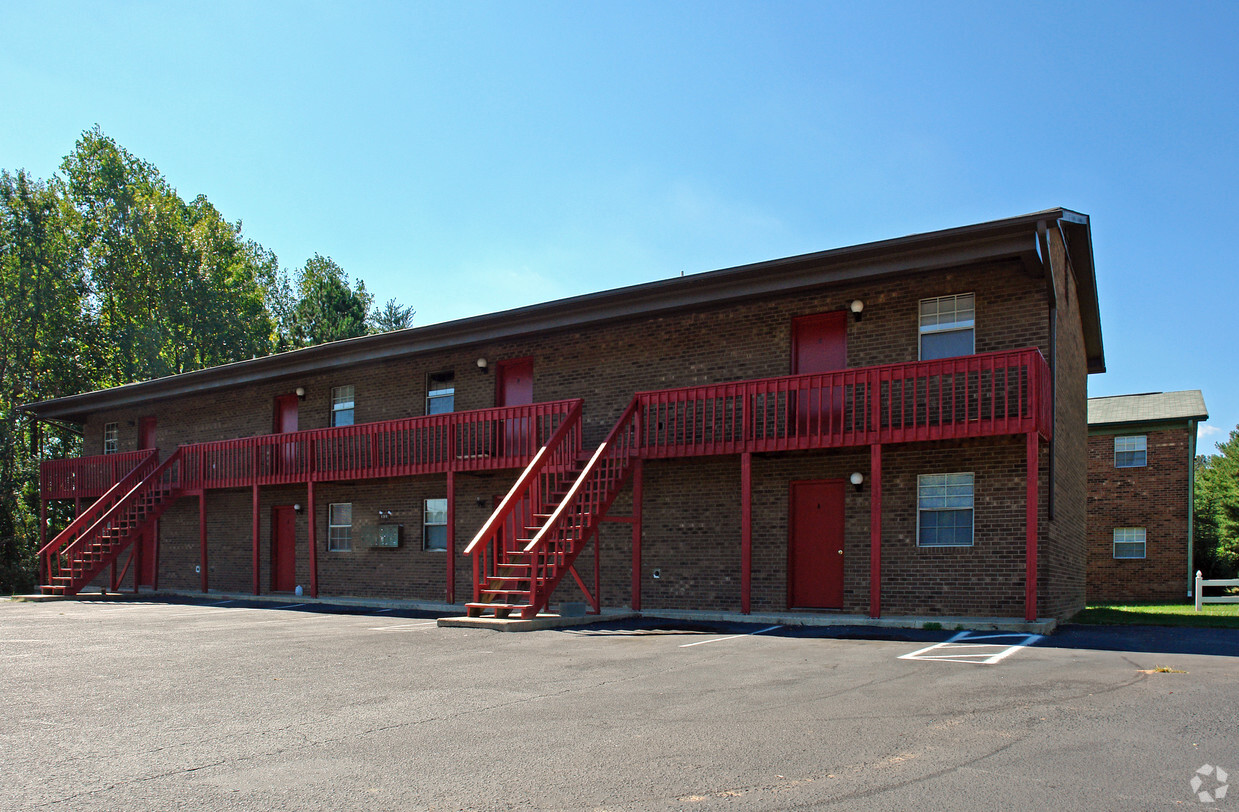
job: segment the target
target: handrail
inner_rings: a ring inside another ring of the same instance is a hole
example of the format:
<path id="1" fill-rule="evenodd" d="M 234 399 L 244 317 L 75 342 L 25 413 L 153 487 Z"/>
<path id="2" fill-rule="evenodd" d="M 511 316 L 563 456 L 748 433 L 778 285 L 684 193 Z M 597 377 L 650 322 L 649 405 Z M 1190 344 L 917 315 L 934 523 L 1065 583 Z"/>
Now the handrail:
<path id="1" fill-rule="evenodd" d="M 528 490 L 531 480 L 543 470 L 550 455 L 558 448 L 580 419 L 582 408 L 582 401 L 577 400 L 557 429 L 538 451 L 500 503 L 475 536 L 465 548 L 463 554 L 468 555 L 486 537 L 493 533 L 497 524 L 511 512 L 518 495 Z"/>
<path id="2" fill-rule="evenodd" d="M 142 449 L 137 451 L 67 458 L 45 459 L 40 461 L 40 491 L 43 499 L 93 498 L 101 496 L 129 472 L 146 460 L 151 454 L 156 453 L 154 449 Z"/>
<path id="3" fill-rule="evenodd" d="M 559 581 L 597 529 L 603 514 L 617 495 L 619 487 L 627 477 L 639 442 L 637 437 L 626 436 L 631 432 L 635 435 L 640 401 L 635 396 L 544 524 L 524 548 L 532 568 L 528 603 L 536 610 L 541 609 Z M 596 612 L 599 608 L 600 596 L 596 594 L 590 597 Z"/>
<path id="4" fill-rule="evenodd" d="M 636 395 L 646 420 L 639 441 L 645 456 L 685 456 L 849 446 L 1035 432 L 1048 439 L 1052 431 L 1048 365 L 1038 349 L 1028 348 L 933 360 L 641 392 Z"/>
<path id="5" fill-rule="evenodd" d="M 143 460 L 110 488 L 97 500 L 85 509 L 38 552 L 38 556 L 44 556 L 54 547 L 63 543 L 62 538 L 70 534 L 76 533 L 85 527 L 93 524 L 99 515 L 107 512 L 119 500 L 113 498 L 123 492 L 125 496 L 148 475 L 144 471 L 146 465 L 157 452 L 152 448 Z"/>
<path id="6" fill-rule="evenodd" d="M 580 398 L 515 406 L 489 408 L 336 427 L 232 439 L 182 446 L 186 459 L 186 488 L 208 488 L 412 475 L 457 470 L 484 470 L 518 467 L 533 455 L 538 439 L 554 432 L 574 408 L 580 409 Z"/>
<path id="7" fill-rule="evenodd" d="M 479 600 L 484 586 L 501 573 L 501 568 L 512 565 L 511 558 L 519 533 L 525 526 L 521 521 L 533 521 L 533 514 L 549 508 L 548 497 L 572 471 L 581 447 L 582 421 L 582 401 L 576 401 L 566 417 L 526 467 L 495 510 L 464 550 L 473 557 L 474 600 Z"/>
<path id="8" fill-rule="evenodd" d="M 614 444 L 621 431 L 625 430 L 635 416 L 638 401 L 635 397 L 622 414 L 620 418 L 604 440 L 590 458 L 587 464 L 544 525 L 525 548 L 525 552 L 534 552 L 549 531 L 561 520 L 563 515 L 574 501 L 587 480 L 597 469 L 603 456 Z"/>
<path id="9" fill-rule="evenodd" d="M 123 494 L 109 505 L 98 510 L 86 512 L 81 518 L 93 519 L 87 527 L 68 540 L 70 527 L 60 534 L 45 548 L 46 554 L 44 558 L 46 582 L 50 584 L 63 569 L 60 563 L 61 555 L 68 556 L 71 563 L 73 553 L 86 544 L 92 542 L 110 528 L 117 516 L 129 510 L 140 496 L 149 491 L 160 481 L 164 473 L 181 461 L 180 449 L 148 472 L 148 463 L 154 461 L 154 456 L 130 474 L 122 483 L 118 483 L 117 493 L 123 490 Z M 92 508 L 103 503 L 101 498 Z M 137 477 L 138 481 L 130 482 L 131 477 Z M 56 550 L 50 550 L 54 545 L 60 545 Z"/>

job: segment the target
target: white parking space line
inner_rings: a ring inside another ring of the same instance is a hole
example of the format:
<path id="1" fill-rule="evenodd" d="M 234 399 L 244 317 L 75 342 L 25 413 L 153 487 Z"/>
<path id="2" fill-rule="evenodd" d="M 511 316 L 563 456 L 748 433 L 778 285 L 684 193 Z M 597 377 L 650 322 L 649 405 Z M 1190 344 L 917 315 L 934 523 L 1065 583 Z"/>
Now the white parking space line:
<path id="1" fill-rule="evenodd" d="M 235 602 L 231 599 L 225 600 L 214 603 L 202 604 L 208 606 L 221 606 Z"/>
<path id="2" fill-rule="evenodd" d="M 1007 633 L 976 634 L 963 631 L 944 641 L 901 656 L 897 659 L 912 660 L 967 663 L 993 665 L 1020 650 L 1036 643 L 1042 636 L 1037 634 Z"/>
<path id="3" fill-rule="evenodd" d="M 437 625 L 437 620 L 425 622 L 400 624 L 380 627 L 371 627 L 370 630 L 379 631 L 405 631 L 420 627 L 433 626 Z"/>
<path id="4" fill-rule="evenodd" d="M 287 605 L 276 605 L 271 608 L 277 609 L 292 609 L 306 606 L 308 604 L 302 603 Z"/>
<path id="5" fill-rule="evenodd" d="M 679 647 L 683 648 L 741 638 L 745 636 L 751 636 L 761 634 L 781 628 L 780 624 L 744 634 L 727 636 L 698 641 L 686 644 L 681 644 Z"/>

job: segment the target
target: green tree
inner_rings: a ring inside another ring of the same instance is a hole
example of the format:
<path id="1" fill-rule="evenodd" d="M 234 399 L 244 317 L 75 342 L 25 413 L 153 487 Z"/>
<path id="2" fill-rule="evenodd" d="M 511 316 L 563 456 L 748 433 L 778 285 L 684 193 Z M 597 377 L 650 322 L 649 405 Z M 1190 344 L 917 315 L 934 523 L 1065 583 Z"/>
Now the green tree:
<path id="1" fill-rule="evenodd" d="M 295 349 L 367 334 L 367 320 L 373 298 L 366 290 L 364 282 L 358 280 L 355 288 L 350 285 L 347 274 L 330 258 L 315 254 L 297 273 L 294 289 L 286 287 L 281 294 L 284 319 L 279 335 L 279 350 Z"/>
<path id="2" fill-rule="evenodd" d="M 371 332 L 380 333 L 409 328 L 412 324 L 415 311 L 412 306 L 400 306 L 395 298 L 391 298 L 379 309 L 375 311 L 371 320 Z"/>
<path id="3" fill-rule="evenodd" d="M 77 215 L 71 220 L 71 236 L 85 266 L 90 288 L 91 316 L 99 331 L 93 363 L 97 385 L 119 385 L 269 353 L 274 328 L 265 300 L 276 281 L 275 258 L 241 236 L 240 224 L 229 225 L 204 196 L 186 204 L 152 164 L 139 160 L 97 128 L 84 133 L 61 165 L 67 196 Z"/>
<path id="4" fill-rule="evenodd" d="M 1207 577 L 1234 577 L 1239 570 L 1239 427 L 1231 431 L 1227 442 L 1217 444 L 1218 454 L 1197 457 L 1195 483 L 1193 533 L 1196 559 Z"/>
<path id="5" fill-rule="evenodd" d="M 77 392 L 89 384 L 89 367 L 81 361 L 87 356 L 93 327 L 85 310 L 86 287 L 81 263 L 67 224 L 74 214 L 57 183 L 40 183 L 21 171 L 15 175 L 0 171 L 0 308 L 0 591 L 25 590 L 32 585 L 34 551 L 38 540 L 37 460 L 42 443 L 38 429 L 15 410 L 20 403 Z M 53 431 L 51 441 L 63 451 L 76 452 L 75 436 L 66 431 Z"/>

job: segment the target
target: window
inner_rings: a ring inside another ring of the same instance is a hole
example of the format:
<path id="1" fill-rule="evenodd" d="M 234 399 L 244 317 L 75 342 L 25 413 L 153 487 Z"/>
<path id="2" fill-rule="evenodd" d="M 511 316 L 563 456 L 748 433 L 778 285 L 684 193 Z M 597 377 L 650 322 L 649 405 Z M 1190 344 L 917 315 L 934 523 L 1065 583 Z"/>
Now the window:
<path id="1" fill-rule="evenodd" d="M 435 551 L 447 551 L 447 499 L 443 498 L 437 499 L 426 499 L 424 504 L 423 549 Z"/>
<path id="2" fill-rule="evenodd" d="M 918 480 L 918 545 L 924 547 L 973 546 L 974 473 L 955 473 L 948 474 L 919 475 Z"/>
<path id="3" fill-rule="evenodd" d="M 1146 529 L 1142 527 L 1130 527 L 1128 528 L 1114 528 L 1113 533 L 1113 558 L 1118 559 L 1144 559 L 1146 555 Z"/>
<path id="4" fill-rule="evenodd" d="M 328 538 L 327 547 L 328 551 L 351 551 L 352 523 L 352 503 L 333 503 L 329 505 L 328 520 Z"/>
<path id="5" fill-rule="evenodd" d="M 920 300 L 919 309 L 920 360 L 929 360 L 974 354 L 975 350 L 974 321 L 975 317 L 975 294 L 967 293 Z"/>
<path id="6" fill-rule="evenodd" d="M 354 424 L 354 386 L 350 385 L 332 388 L 332 399 L 331 426 L 348 426 Z"/>
<path id="7" fill-rule="evenodd" d="M 1114 446 L 1114 463 L 1116 468 L 1137 467 L 1145 467 L 1147 463 L 1147 436 L 1135 436 L 1115 437 Z"/>
<path id="8" fill-rule="evenodd" d="M 118 446 L 119 424 L 115 422 L 105 424 L 103 432 L 103 454 L 114 454 L 118 452 Z"/>
<path id="9" fill-rule="evenodd" d="M 448 371 L 429 375 L 426 408 L 426 415 L 442 414 L 454 411 L 454 372 Z"/>

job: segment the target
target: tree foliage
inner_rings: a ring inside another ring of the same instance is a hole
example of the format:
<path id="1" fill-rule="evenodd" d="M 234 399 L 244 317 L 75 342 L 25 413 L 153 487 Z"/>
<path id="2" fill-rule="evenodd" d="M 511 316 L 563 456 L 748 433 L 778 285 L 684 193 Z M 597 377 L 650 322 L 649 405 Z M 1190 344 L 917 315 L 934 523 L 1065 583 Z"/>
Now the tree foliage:
<path id="1" fill-rule="evenodd" d="M 1233 578 L 1239 570 L 1239 427 L 1231 431 L 1228 440 L 1217 445 L 1218 454 L 1197 457 L 1195 480 L 1193 534 L 1197 566 L 1208 577 Z"/>
<path id="2" fill-rule="evenodd" d="M 285 301 L 291 302 L 286 311 L 279 338 L 279 349 L 295 349 L 367 334 L 367 321 L 373 298 L 359 279 L 355 288 L 350 286 L 347 274 L 330 258 L 315 254 L 296 275 L 294 296 L 284 293 Z"/>
<path id="3" fill-rule="evenodd" d="M 316 255 L 294 274 L 282 271 L 275 255 L 242 234 L 241 223 L 229 223 L 204 195 L 186 202 L 152 164 L 139 159 L 96 127 L 83 133 L 53 179 L 41 182 L 23 172 L 0 171 L 0 591 L 26 589 L 33 585 L 33 562 L 39 536 L 38 457 L 80 454 L 80 441 L 70 428 L 34 422 L 16 409 L 20 404 L 163 376 L 367 333 L 368 326 L 410 319 L 413 311 L 391 302 L 371 319 L 372 298 L 359 279 L 353 286 L 342 268 L 329 258 Z"/>
<path id="4" fill-rule="evenodd" d="M 413 322 L 413 317 L 416 311 L 410 306 L 400 306 L 395 298 L 391 298 L 382 307 L 374 312 L 371 321 L 371 332 L 380 333 L 409 328 Z"/>

